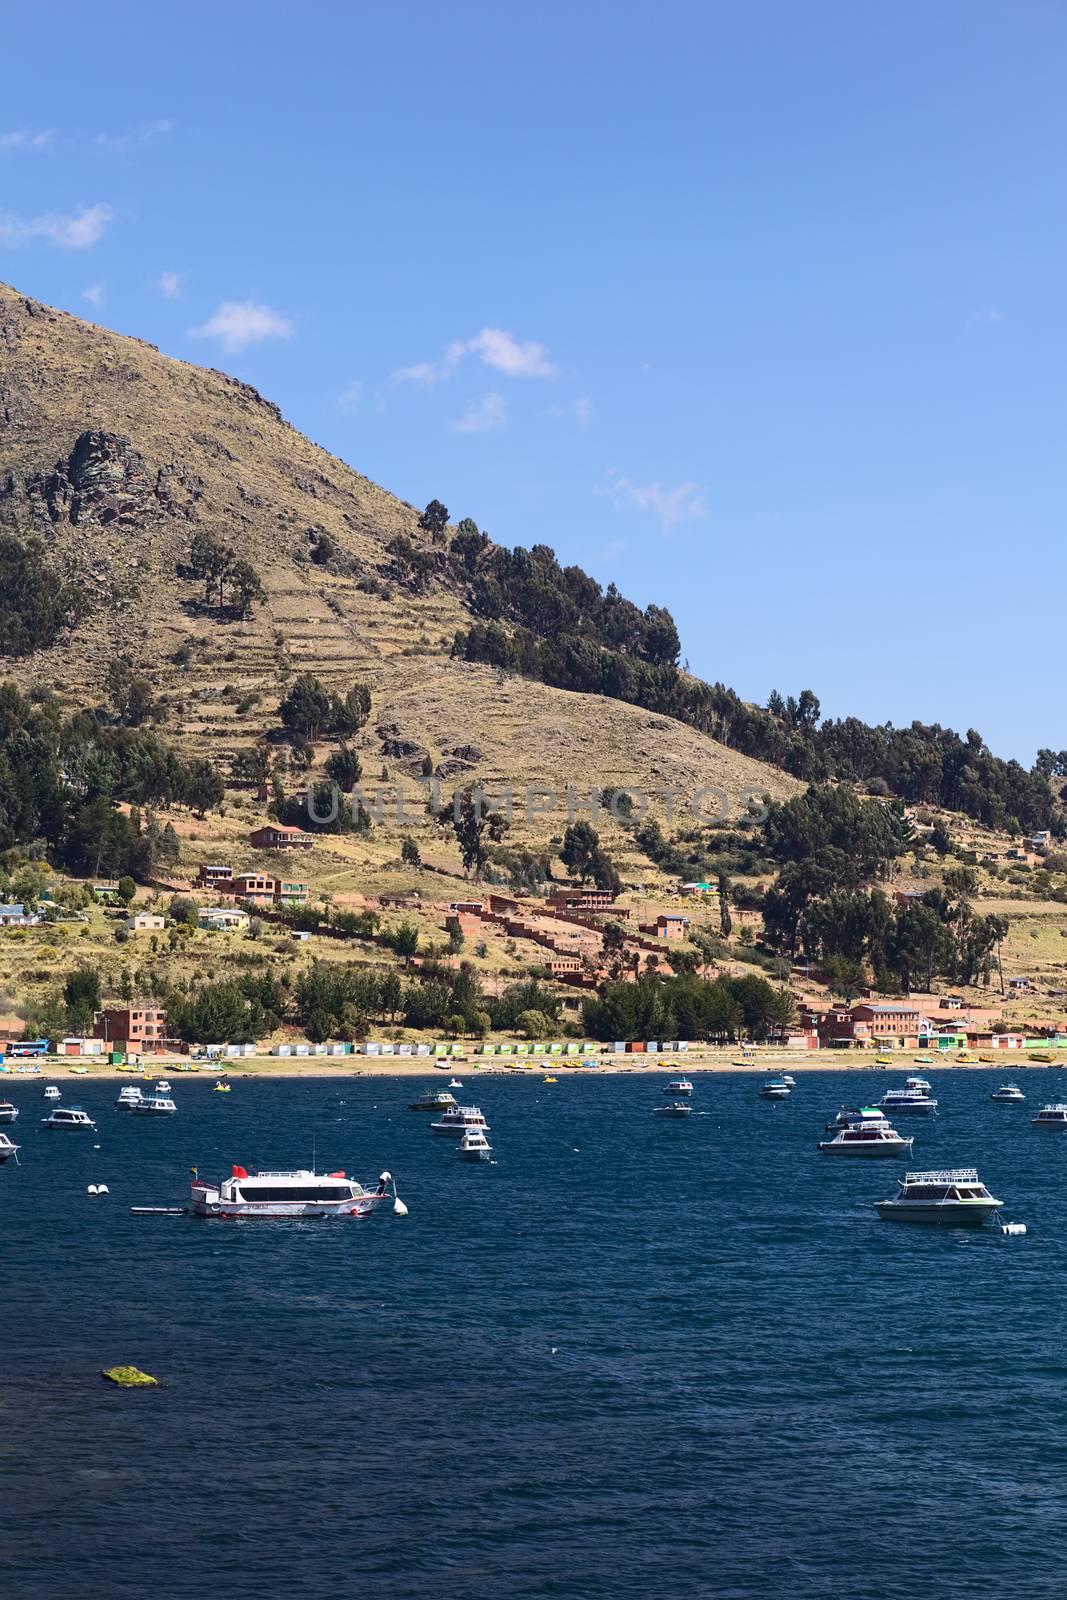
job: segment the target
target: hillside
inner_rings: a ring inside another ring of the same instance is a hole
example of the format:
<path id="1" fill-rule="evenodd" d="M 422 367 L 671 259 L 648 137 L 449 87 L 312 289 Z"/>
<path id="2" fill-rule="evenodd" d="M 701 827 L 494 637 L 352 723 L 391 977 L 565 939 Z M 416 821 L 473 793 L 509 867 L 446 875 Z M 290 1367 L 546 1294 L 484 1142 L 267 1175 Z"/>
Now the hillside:
<path id="1" fill-rule="evenodd" d="M 255 390 L 217 371 L 200 369 L 0 287 L 0 531 L 43 538 L 49 557 L 89 598 L 82 620 L 48 648 L 2 665 L 18 682 L 52 686 L 66 703 L 93 704 L 102 698 L 108 665 L 120 650 L 147 672 L 168 708 L 163 730 L 190 750 L 222 761 L 277 726 L 276 705 L 292 676 L 310 670 L 340 694 L 359 681 L 372 690 L 372 716 L 359 741 L 368 775 L 377 769 L 366 760 L 410 748 L 420 765 L 426 752 L 445 776 L 565 785 L 720 786 L 733 796 L 751 788 L 786 795 L 797 787 L 784 773 L 726 748 L 681 723 L 613 700 L 554 689 L 451 658 L 453 635 L 472 620 L 464 593 L 446 574 L 418 587 L 399 578 L 387 547 L 398 535 L 426 547 L 417 511 L 306 440 Z M 203 585 L 182 572 L 197 532 L 228 544 L 258 571 L 266 596 L 245 619 L 203 605 Z M 308 558 L 325 537 L 336 553 L 326 568 Z"/>

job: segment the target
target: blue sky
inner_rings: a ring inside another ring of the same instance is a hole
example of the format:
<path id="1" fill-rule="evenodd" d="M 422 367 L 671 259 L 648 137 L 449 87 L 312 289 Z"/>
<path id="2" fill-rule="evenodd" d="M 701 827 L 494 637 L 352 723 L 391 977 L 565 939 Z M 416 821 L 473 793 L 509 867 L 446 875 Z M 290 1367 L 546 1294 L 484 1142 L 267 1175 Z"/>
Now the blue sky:
<path id="1" fill-rule="evenodd" d="M 5 17 L 5 92 L 0 117 L 0 277 L 30 294 L 253 382 L 305 433 L 415 504 L 436 496 L 507 544 L 542 542 L 633 596 L 674 610 L 690 666 L 754 699 L 814 687 L 826 714 L 978 727 L 996 751 L 1030 761 L 1038 745 L 1067 746 L 1061 702 L 1067 344 L 1067 7 L 1050 0 L 752 0 L 748 4 L 686 3 L 382 4 L 59 5 L 43 2 Z"/>

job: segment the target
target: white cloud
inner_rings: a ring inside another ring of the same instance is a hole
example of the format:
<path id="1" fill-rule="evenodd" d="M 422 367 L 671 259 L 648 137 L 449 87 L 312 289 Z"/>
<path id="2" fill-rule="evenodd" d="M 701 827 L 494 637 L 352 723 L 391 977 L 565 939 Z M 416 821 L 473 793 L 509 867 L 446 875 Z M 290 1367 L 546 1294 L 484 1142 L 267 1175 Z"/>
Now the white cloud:
<path id="1" fill-rule="evenodd" d="M 102 308 L 105 298 L 105 287 L 103 282 L 97 281 L 87 286 L 82 292 L 82 298 L 96 309 Z"/>
<path id="2" fill-rule="evenodd" d="M 173 131 L 175 124 L 170 119 L 158 119 L 136 125 L 118 134 L 102 132 L 95 136 L 94 142 L 98 147 L 119 153 L 127 153 Z"/>
<path id="3" fill-rule="evenodd" d="M 578 397 L 571 401 L 548 408 L 547 415 L 557 418 L 573 418 L 581 428 L 587 427 L 592 418 L 593 410 L 591 401 L 586 397 Z"/>
<path id="4" fill-rule="evenodd" d="M 349 382 L 338 397 L 338 407 L 344 414 L 349 414 L 357 410 L 359 405 L 363 386 L 361 380 L 355 379 Z"/>
<path id="5" fill-rule="evenodd" d="M 548 378 L 556 375 L 559 369 L 549 361 L 547 347 L 536 341 L 519 342 L 509 331 L 486 326 L 470 340 L 451 342 L 441 360 L 421 363 L 394 370 L 390 381 L 397 383 L 409 381 L 430 384 L 449 378 L 456 372 L 466 356 L 477 355 L 483 364 L 512 378 Z"/>
<path id="6" fill-rule="evenodd" d="M 0 213 L 0 245 L 19 246 L 41 238 L 63 249 L 86 249 L 96 244 L 114 217 L 113 209 L 103 202 L 89 207 L 83 206 L 74 214 L 48 213 L 27 219 L 13 213 Z"/>
<path id="7" fill-rule="evenodd" d="M 635 509 L 655 515 L 665 529 L 708 516 L 703 487 L 695 482 L 685 482 L 672 487 L 665 487 L 658 482 L 642 485 L 633 482 L 629 477 L 619 476 L 608 491 L 616 508 L 620 510 Z"/>
<path id="8" fill-rule="evenodd" d="M 290 338 L 294 330 L 292 323 L 268 306 L 251 301 L 221 303 L 206 324 L 190 329 L 190 337 L 218 339 L 226 352 L 238 352 L 250 344 L 273 338 Z"/>
<path id="9" fill-rule="evenodd" d="M 507 425 L 507 408 L 505 400 L 498 393 L 489 392 L 479 401 L 471 403 L 463 416 L 452 424 L 453 431 L 468 433 L 496 430 Z"/>
<path id="10" fill-rule="evenodd" d="M 154 281 L 153 286 L 163 298 L 170 300 L 177 300 L 182 298 L 183 278 L 181 274 L 171 271 L 163 271 Z"/>
<path id="11" fill-rule="evenodd" d="M 43 149 L 50 145 L 54 139 L 55 129 L 48 129 L 35 132 L 20 130 L 0 134 L 0 151 L 8 151 L 17 149 L 35 151 Z"/>
<path id="12" fill-rule="evenodd" d="M 449 375 L 443 368 L 443 364 L 424 362 L 408 367 L 395 369 L 391 375 L 391 382 L 398 383 L 409 381 L 426 384 L 435 383 L 439 378 Z"/>
<path id="13" fill-rule="evenodd" d="M 546 347 L 535 340 L 520 344 L 508 331 L 486 327 L 460 349 L 464 352 L 477 353 L 485 364 L 511 377 L 545 378 L 555 376 L 558 369 L 549 361 Z"/>

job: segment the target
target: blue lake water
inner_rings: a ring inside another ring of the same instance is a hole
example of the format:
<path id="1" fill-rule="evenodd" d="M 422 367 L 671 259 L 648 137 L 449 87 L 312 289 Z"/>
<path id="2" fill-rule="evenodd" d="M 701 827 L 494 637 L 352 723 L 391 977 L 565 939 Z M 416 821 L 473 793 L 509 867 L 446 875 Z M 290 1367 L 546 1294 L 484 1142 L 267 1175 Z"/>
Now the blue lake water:
<path id="1" fill-rule="evenodd" d="M 100 1137 L 40 1131 L 42 1080 L 0 1079 L 20 1108 L 21 1166 L 0 1168 L 3 1282 L 0 1480 L 5 1485 L 0 1584 L 16 1600 L 163 1600 L 210 1590 L 234 1600 L 316 1594 L 388 1600 L 465 1597 L 867 1597 L 1062 1596 L 1067 1538 L 1063 1437 L 1067 1416 L 1067 1136 L 1030 1129 L 1034 1109 L 1067 1093 L 1062 1073 L 1024 1071 L 1025 1108 L 993 1105 L 987 1097 L 1004 1072 L 930 1070 L 941 1114 L 898 1120 L 917 1136 L 912 1166 L 974 1164 L 1029 1236 L 886 1225 L 871 1208 L 905 1163 L 830 1160 L 814 1148 L 831 1113 L 903 1080 L 897 1072 L 802 1073 L 790 1101 L 760 1102 L 757 1075 L 696 1076 L 695 1115 L 684 1122 L 652 1117 L 658 1081 L 631 1078 L 485 1079 L 470 1093 L 489 1117 L 497 1164 L 469 1167 L 407 1107 L 414 1080 L 240 1081 L 229 1096 L 175 1077 L 176 1118 L 133 1118 L 112 1108 L 118 1084 L 90 1083 L 66 1097 L 98 1118 Z M 184 1203 L 189 1168 L 309 1166 L 314 1146 L 320 1171 L 342 1166 L 366 1181 L 391 1168 L 411 1214 L 354 1221 L 241 1224 L 130 1216 L 130 1205 Z M 97 1375 L 113 1363 L 135 1363 L 162 1379 L 158 1390 L 117 1392 Z M 86 1184 L 105 1181 L 110 1197 L 87 1198 Z"/>

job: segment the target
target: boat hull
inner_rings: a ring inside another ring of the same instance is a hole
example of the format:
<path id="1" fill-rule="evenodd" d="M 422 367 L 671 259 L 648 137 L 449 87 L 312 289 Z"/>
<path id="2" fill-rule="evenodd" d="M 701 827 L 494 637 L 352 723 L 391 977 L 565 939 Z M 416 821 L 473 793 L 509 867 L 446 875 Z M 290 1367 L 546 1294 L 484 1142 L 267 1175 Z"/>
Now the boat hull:
<path id="1" fill-rule="evenodd" d="M 19 1114 L 17 1108 L 11 1108 L 0 1111 L 0 1125 L 11 1124 L 15 1122 Z"/>
<path id="2" fill-rule="evenodd" d="M 874 1141 L 839 1144 L 834 1141 L 823 1141 L 819 1143 L 819 1148 L 824 1154 L 866 1159 L 906 1155 L 911 1153 L 913 1139 L 902 1140 Z"/>
<path id="3" fill-rule="evenodd" d="M 1000 1201 L 959 1203 L 948 1205 L 931 1202 L 902 1202 L 892 1201 L 875 1202 L 875 1208 L 883 1220 L 952 1226 L 979 1226 L 1000 1209 Z"/>
<path id="4" fill-rule="evenodd" d="M 474 1163 L 491 1160 L 492 1151 L 490 1147 L 471 1149 L 459 1149 L 458 1156 L 461 1161 Z"/>
<path id="5" fill-rule="evenodd" d="M 229 1202 L 199 1194 L 193 1190 L 190 1209 L 193 1215 L 210 1219 L 237 1220 L 277 1220 L 338 1217 L 349 1218 L 365 1216 L 386 1200 L 392 1201 L 392 1195 L 371 1194 L 339 1201 L 284 1202 L 280 1201 L 248 1202 Z"/>

